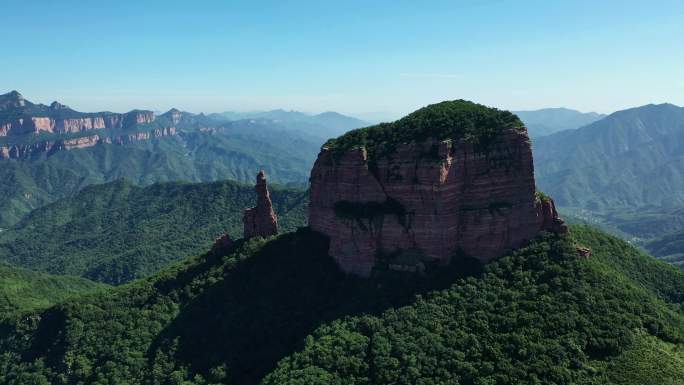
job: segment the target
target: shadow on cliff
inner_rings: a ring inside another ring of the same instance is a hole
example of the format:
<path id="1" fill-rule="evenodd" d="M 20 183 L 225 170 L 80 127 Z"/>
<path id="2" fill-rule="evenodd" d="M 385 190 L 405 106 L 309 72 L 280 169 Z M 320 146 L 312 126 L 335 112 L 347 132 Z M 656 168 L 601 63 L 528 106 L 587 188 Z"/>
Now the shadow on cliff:
<path id="1" fill-rule="evenodd" d="M 461 277 L 480 273 L 481 269 L 478 263 L 462 264 L 458 272 L 452 268 L 439 269 L 420 277 L 404 273 L 382 272 L 372 279 L 362 279 L 348 276 L 340 272 L 331 258 L 327 256 L 328 243 L 325 237 L 306 229 L 283 235 L 267 243 L 252 256 L 226 272 L 222 279 L 206 289 L 183 308 L 179 316 L 159 336 L 148 352 L 151 360 L 161 352 L 173 355 L 193 372 L 210 373 L 213 368 L 224 366 L 226 378 L 209 376 L 209 380 L 240 384 L 255 384 L 284 357 L 302 348 L 304 339 L 323 323 L 347 316 L 379 313 L 389 308 L 411 303 L 416 294 L 445 288 Z"/>

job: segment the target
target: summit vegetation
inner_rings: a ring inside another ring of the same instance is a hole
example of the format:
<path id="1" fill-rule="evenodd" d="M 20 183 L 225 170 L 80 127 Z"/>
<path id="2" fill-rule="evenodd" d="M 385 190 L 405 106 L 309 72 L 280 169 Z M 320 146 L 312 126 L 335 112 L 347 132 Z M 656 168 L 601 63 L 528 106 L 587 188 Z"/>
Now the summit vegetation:
<path id="1" fill-rule="evenodd" d="M 430 138 L 437 140 L 458 140 L 462 138 L 467 141 L 479 145 L 485 145 L 502 130 L 511 128 L 519 130 L 525 129 L 523 123 L 512 113 L 488 107 L 465 100 L 457 100 L 438 103 L 420 109 L 393 123 L 386 123 L 359 129 L 353 130 L 335 139 L 330 140 L 323 145 L 339 154 L 358 147 L 365 147 L 368 152 L 370 160 L 392 152 L 397 145 L 403 143 L 422 142 Z"/>

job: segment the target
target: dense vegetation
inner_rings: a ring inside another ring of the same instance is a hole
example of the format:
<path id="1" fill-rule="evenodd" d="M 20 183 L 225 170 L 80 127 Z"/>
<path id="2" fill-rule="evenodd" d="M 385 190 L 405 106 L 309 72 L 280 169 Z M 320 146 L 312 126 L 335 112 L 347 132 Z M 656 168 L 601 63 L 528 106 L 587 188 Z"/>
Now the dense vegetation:
<path id="1" fill-rule="evenodd" d="M 462 138 L 476 144 L 484 145 L 500 131 L 508 128 L 523 129 L 523 124 L 516 116 L 507 111 L 502 111 L 463 100 L 440 102 L 420 109 L 393 123 L 384 123 L 369 127 L 353 130 L 335 139 L 329 140 L 324 146 L 341 153 L 356 147 L 364 146 L 367 150 L 371 159 L 381 156 L 392 151 L 397 144 L 424 141 L 429 138 L 440 140 L 452 139 L 457 140 Z"/>
<path id="2" fill-rule="evenodd" d="M 63 276 L 53 276 L 34 272 L 0 263 L 0 318 L 15 314 L 47 307 L 71 297 L 107 287 L 82 278 Z"/>
<path id="3" fill-rule="evenodd" d="M 72 197 L 62 199 L 32 212 L 13 228 L 0 233 L 0 259 L 29 269 L 57 274 L 77 275 L 112 284 L 119 284 L 154 273 L 174 261 L 206 251 L 216 237 L 227 232 L 235 239 L 242 237 L 242 210 L 255 204 L 256 196 L 253 185 L 244 185 L 229 181 L 196 184 L 175 182 L 156 184 L 146 187 L 138 187 L 127 181 L 120 180 L 106 184 L 90 186 Z M 284 232 L 305 224 L 307 197 L 305 191 L 271 187 L 275 211 L 280 215 L 280 227 Z"/>
<path id="4" fill-rule="evenodd" d="M 264 123 L 235 122 L 223 131 L 214 133 L 198 132 L 183 133 L 176 136 L 124 145 L 102 145 L 71 151 L 60 151 L 50 156 L 44 156 L 22 161 L 0 160 L 0 223 L 0 228 L 7 228 L 16 223 L 32 210 L 58 199 L 72 195 L 89 185 L 125 178 L 143 186 L 157 182 L 182 180 L 194 182 L 202 182 L 228 179 L 252 183 L 256 172 L 260 169 L 265 169 L 270 181 L 303 187 L 308 180 L 309 172 L 322 141 L 295 134 L 286 134 L 275 126 Z"/>
<path id="5" fill-rule="evenodd" d="M 616 112 L 596 122 L 579 129 L 566 131 L 535 139 L 533 145 L 537 184 L 553 197 L 557 205 L 581 220 L 598 225 L 611 232 L 642 246 L 658 257 L 679 265 L 684 261 L 684 198 L 684 158 L 681 149 L 684 144 L 684 108 L 669 104 L 644 106 Z"/>
<path id="6" fill-rule="evenodd" d="M 650 240 L 644 244 L 644 247 L 655 256 L 675 265 L 684 268 L 684 231 L 678 231 L 680 232 L 675 232 Z"/>
<path id="7" fill-rule="evenodd" d="M 601 210 L 597 211 L 590 210 L 563 209 L 563 217 L 575 223 L 587 223 L 598 226 L 611 233 L 619 236 L 643 248 L 655 257 L 684 268 L 684 207 L 668 207 L 650 206 L 627 209 Z"/>
<path id="8" fill-rule="evenodd" d="M 343 276 L 325 254 L 327 240 L 305 229 L 267 240 L 240 241 L 229 255 L 205 255 L 187 261 L 146 280 L 119 287 L 106 294 L 94 294 L 67 302 L 42 313 L 40 321 L 28 316 L 6 324 L 0 331 L 0 384 L 254 384 L 264 377 L 263 384 L 615 384 L 628 385 L 661 384 L 677 385 L 684 375 L 684 272 L 649 257 L 620 240 L 586 227 L 574 227 L 572 237 L 543 236 L 528 246 L 485 267 L 484 273 L 460 260 L 450 269 L 428 272 L 425 278 L 378 271 L 372 279 L 364 280 Z M 589 259 L 576 254 L 575 242 L 591 247 L 593 254 Z"/>

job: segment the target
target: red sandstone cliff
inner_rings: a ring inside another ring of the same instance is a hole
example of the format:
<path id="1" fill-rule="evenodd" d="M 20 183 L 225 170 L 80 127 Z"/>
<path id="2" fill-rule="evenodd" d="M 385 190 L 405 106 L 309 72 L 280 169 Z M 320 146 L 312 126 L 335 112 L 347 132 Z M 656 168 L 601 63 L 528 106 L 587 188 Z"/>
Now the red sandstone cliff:
<path id="1" fill-rule="evenodd" d="M 309 224 L 312 229 L 330 236 L 330 253 L 343 271 L 367 277 L 377 263 L 385 263 L 390 266 L 406 265 L 406 270 L 419 270 L 425 260 L 447 264 L 453 256 L 464 253 L 485 262 L 523 245 L 543 230 L 568 232 L 550 199 L 536 199 L 531 146 L 525 130 L 503 129 L 484 152 L 464 140 L 428 141 L 399 145 L 393 153 L 376 160 L 375 165 L 370 165 L 366 148 L 356 148 L 339 155 L 326 148 L 322 149 L 311 173 Z"/>
<path id="2" fill-rule="evenodd" d="M 245 210 L 243 219 L 244 229 L 244 237 L 249 238 L 257 236 L 267 237 L 278 233 L 277 217 L 273 209 L 269 193 L 265 176 L 263 170 L 257 174 L 256 183 L 257 202 L 256 206 Z"/>

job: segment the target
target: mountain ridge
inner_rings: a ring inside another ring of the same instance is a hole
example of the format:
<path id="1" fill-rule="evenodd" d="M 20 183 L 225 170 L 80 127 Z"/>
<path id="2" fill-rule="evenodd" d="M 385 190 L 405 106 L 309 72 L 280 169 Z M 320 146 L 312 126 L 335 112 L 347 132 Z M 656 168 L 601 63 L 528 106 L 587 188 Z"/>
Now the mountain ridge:
<path id="1" fill-rule="evenodd" d="M 576 129 L 592 123 L 607 116 L 607 115 L 594 112 L 589 112 L 585 113 L 575 110 L 563 107 L 558 107 L 554 108 L 546 108 L 535 110 L 512 111 L 526 124 L 531 138 L 535 138 L 552 134 L 560 131 Z"/>
<path id="2" fill-rule="evenodd" d="M 242 234 L 242 212 L 256 199 L 253 186 L 227 181 L 204 183 L 168 182 L 139 187 L 126 180 L 118 180 L 105 184 L 88 186 L 72 197 L 64 198 L 31 212 L 16 225 L 0 233 L 0 260 L 47 273 L 79 276 L 110 284 L 120 284 L 152 274 L 173 262 L 209 249 L 214 239 L 227 232 L 235 239 Z M 275 208 L 281 218 L 280 224 L 287 232 L 305 224 L 306 195 L 303 191 L 275 186 L 271 188 Z M 36 238 L 44 240 L 35 243 Z"/>
<path id="3" fill-rule="evenodd" d="M 534 144 L 535 157 L 538 161 L 536 169 L 540 187 L 552 194 L 559 205 L 592 209 L 655 205 L 681 205 L 684 200 L 684 156 L 679 149 L 684 142 L 684 108 L 669 104 L 652 104 L 616 112 L 581 129 L 564 131 L 537 139 Z"/>

